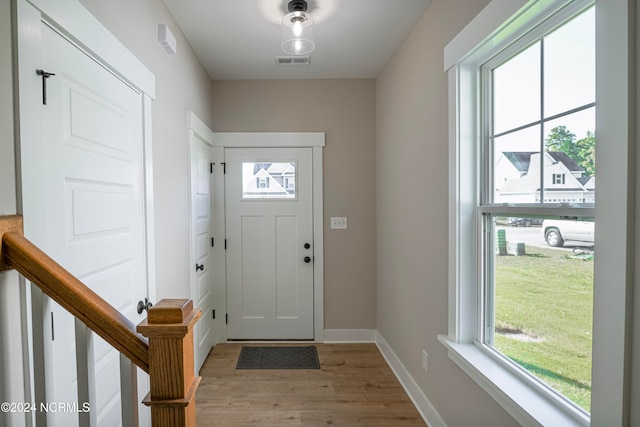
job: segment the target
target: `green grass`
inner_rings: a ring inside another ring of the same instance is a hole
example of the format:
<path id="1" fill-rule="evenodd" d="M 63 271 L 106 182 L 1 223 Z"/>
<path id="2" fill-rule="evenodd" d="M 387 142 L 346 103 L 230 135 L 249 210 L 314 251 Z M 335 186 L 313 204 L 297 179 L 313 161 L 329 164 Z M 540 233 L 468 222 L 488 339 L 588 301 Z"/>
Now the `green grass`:
<path id="1" fill-rule="evenodd" d="M 527 256 L 496 256 L 496 288 L 495 303 L 496 323 L 495 348 L 528 370 L 590 413 L 593 286 L 593 260 L 570 259 L 571 252 L 527 246 Z M 501 332 L 518 333 L 516 337 Z"/>

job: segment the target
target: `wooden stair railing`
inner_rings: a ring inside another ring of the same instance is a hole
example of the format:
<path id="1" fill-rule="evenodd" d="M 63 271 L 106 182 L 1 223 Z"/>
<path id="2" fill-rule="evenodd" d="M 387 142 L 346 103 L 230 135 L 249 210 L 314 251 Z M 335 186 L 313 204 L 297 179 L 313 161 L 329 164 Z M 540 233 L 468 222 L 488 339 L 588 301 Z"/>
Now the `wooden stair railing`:
<path id="1" fill-rule="evenodd" d="M 195 393 L 201 378 L 194 376 L 193 327 L 201 315 L 200 310 L 194 310 L 192 300 L 162 300 L 149 309 L 147 318 L 136 327 L 122 314 L 54 261 L 24 237 L 22 217 L 17 215 L 0 216 L 0 271 L 13 268 L 34 284 L 73 315 L 82 321 L 93 331 L 150 375 L 150 392 L 142 403 L 151 407 L 152 427 L 195 427 Z"/>

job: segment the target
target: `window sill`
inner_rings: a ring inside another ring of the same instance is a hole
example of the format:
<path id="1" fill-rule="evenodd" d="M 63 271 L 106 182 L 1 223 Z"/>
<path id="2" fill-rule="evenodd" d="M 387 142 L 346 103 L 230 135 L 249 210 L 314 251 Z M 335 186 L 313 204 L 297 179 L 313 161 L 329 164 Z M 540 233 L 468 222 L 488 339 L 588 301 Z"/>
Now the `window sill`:
<path id="1" fill-rule="evenodd" d="M 462 344 L 454 342 L 445 335 L 439 335 L 438 339 L 448 350 L 449 358 L 454 362 L 506 410 L 517 421 L 524 426 L 589 426 L 590 418 L 554 394 L 543 389 L 533 386 L 522 376 L 516 374 L 478 346 L 474 344 Z"/>

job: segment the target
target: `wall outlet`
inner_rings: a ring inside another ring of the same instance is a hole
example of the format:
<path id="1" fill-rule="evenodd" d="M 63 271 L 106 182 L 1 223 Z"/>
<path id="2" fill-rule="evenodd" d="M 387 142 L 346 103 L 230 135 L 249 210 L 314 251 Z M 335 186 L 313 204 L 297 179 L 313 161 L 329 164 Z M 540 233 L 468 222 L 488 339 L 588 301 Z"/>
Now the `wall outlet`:
<path id="1" fill-rule="evenodd" d="M 331 217 L 330 222 L 330 228 L 333 229 L 347 229 L 347 217 Z"/>
<path id="2" fill-rule="evenodd" d="M 422 365 L 425 372 L 428 372 L 428 354 L 424 349 L 422 352 Z"/>

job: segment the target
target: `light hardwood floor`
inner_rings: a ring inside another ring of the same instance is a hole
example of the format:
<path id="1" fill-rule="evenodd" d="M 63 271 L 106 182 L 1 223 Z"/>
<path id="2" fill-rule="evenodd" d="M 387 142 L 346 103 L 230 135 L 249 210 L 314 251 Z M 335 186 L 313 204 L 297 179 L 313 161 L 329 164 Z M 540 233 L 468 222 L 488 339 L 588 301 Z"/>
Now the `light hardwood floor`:
<path id="1" fill-rule="evenodd" d="M 227 343 L 217 345 L 206 360 L 200 373 L 202 379 L 196 395 L 197 415 L 197 426 L 289 426 L 294 425 L 317 426 L 323 425 L 346 426 L 425 426 L 424 422 L 377 348 L 374 344 L 312 344 L 317 346 L 321 369 L 317 370 L 236 370 L 235 368 L 242 345 L 266 345 L 271 346 L 279 344 L 257 344 Z"/>

